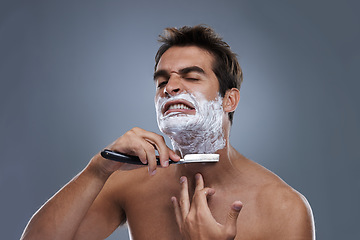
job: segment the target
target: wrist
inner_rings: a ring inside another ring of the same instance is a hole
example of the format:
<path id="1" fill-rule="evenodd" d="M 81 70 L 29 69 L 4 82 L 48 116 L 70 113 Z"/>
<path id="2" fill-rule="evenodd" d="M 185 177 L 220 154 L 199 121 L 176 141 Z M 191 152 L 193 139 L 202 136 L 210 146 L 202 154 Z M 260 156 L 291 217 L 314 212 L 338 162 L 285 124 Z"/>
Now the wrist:
<path id="1" fill-rule="evenodd" d="M 99 153 L 94 156 L 86 167 L 84 171 L 85 171 L 97 178 L 101 179 L 106 181 L 114 171 L 108 169 L 104 163 L 104 160 L 100 154 L 101 153 Z"/>

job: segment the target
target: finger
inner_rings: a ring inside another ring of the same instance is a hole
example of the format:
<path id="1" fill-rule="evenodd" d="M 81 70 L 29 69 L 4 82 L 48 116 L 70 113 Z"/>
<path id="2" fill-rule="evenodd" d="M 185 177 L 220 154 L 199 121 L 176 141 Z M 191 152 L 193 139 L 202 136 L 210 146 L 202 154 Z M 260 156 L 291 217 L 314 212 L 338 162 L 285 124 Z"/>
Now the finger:
<path id="1" fill-rule="evenodd" d="M 140 160 L 143 164 L 147 164 L 146 144 L 147 145 L 148 144 L 144 139 L 138 132 L 139 132 L 138 128 L 133 128 L 127 132 L 107 147 L 107 148 L 118 152 L 135 156 L 138 156 Z"/>
<path id="2" fill-rule="evenodd" d="M 215 193 L 215 189 L 211 188 L 205 188 L 201 190 L 194 193 L 192 204 L 191 202 L 190 214 L 195 212 L 197 213 L 201 213 L 202 214 L 196 216 L 202 220 L 198 221 L 204 221 L 208 223 L 211 222 L 216 223 L 216 221 L 213 216 L 209 207 L 207 200 L 207 198 L 211 196 Z"/>
<path id="3" fill-rule="evenodd" d="M 148 162 L 147 158 L 147 154 L 143 147 L 141 145 L 143 144 L 139 144 L 138 149 L 137 149 L 133 152 L 135 152 L 135 155 L 137 155 L 142 163 L 145 164 L 149 163 Z"/>
<path id="4" fill-rule="evenodd" d="M 199 191 L 203 189 L 204 187 L 204 183 L 202 175 L 199 173 L 198 172 L 195 176 L 196 184 L 195 191 Z"/>
<path id="5" fill-rule="evenodd" d="M 176 221 L 180 230 L 182 227 L 183 218 L 182 215 L 179 204 L 176 198 L 176 197 L 173 196 L 171 199 L 173 204 L 175 214 L 176 218 Z"/>
<path id="6" fill-rule="evenodd" d="M 215 194 L 215 189 L 206 187 L 201 190 L 198 191 L 194 193 L 193 200 L 194 205 L 198 208 L 203 208 L 208 209 L 207 198 L 208 198 Z"/>
<path id="7" fill-rule="evenodd" d="M 143 140 L 152 145 L 151 147 L 157 150 L 158 150 L 160 163 L 162 167 L 167 167 L 169 162 L 169 158 L 174 161 L 176 161 L 176 162 L 180 160 L 180 156 L 179 156 L 173 151 L 169 148 L 167 146 L 164 139 L 161 135 L 136 127 L 135 127 L 123 135 L 127 140 L 128 138 L 128 144 L 132 146 L 129 150 L 127 149 L 126 148 L 124 153 L 130 153 L 128 154 L 132 155 L 136 153 L 136 151 L 132 150 L 138 146 L 140 141 L 142 142 Z M 145 161 L 145 158 L 140 160 Z M 152 167 L 151 170 L 155 170 Z"/>
<path id="8" fill-rule="evenodd" d="M 180 161 L 181 157 L 180 159 L 180 156 L 176 154 L 173 150 L 169 149 L 169 157 L 172 161 L 176 162 Z"/>
<path id="9" fill-rule="evenodd" d="M 180 199 L 180 204 L 181 214 L 184 221 L 189 212 L 190 206 L 189 196 L 188 189 L 188 182 L 186 177 L 184 176 L 183 175 L 180 179 L 181 186 Z"/>
<path id="10" fill-rule="evenodd" d="M 147 155 L 145 150 L 143 146 L 146 145 L 146 141 L 143 139 L 133 134 L 132 138 L 130 139 L 126 136 L 124 135 L 118 139 L 106 148 L 116 152 L 127 154 L 134 156 L 138 156 L 140 160 L 143 164 L 147 164 Z M 125 134 L 129 135 L 128 133 Z"/>
<path id="11" fill-rule="evenodd" d="M 158 152 L 159 153 L 159 157 L 160 165 L 163 167 L 167 167 L 169 164 L 169 159 L 170 155 L 169 153 L 169 149 L 166 145 L 164 140 L 162 136 L 155 134 L 153 134 L 151 140 L 150 138 L 146 138 L 146 141 L 150 143 Z M 152 135 L 150 134 L 149 134 L 147 135 Z"/>
<path id="12" fill-rule="evenodd" d="M 242 202 L 238 201 L 235 201 L 232 205 L 227 217 L 225 225 L 226 229 L 226 231 L 230 236 L 234 236 L 236 235 L 237 225 L 237 221 L 238 217 L 243 205 Z"/>
<path id="13" fill-rule="evenodd" d="M 158 150 L 160 163 L 162 167 L 166 167 L 169 165 L 170 151 L 172 151 L 166 144 L 164 139 L 161 135 L 151 132 L 139 128 L 135 128 L 135 132 L 140 135 L 156 149 Z"/>
<path id="14" fill-rule="evenodd" d="M 180 160 L 180 156 L 178 155 L 165 144 L 163 137 L 159 135 L 162 138 L 158 139 L 161 140 L 159 145 L 156 141 L 155 146 L 158 151 L 159 155 L 159 159 L 162 167 L 166 167 L 169 166 L 169 159 L 170 159 L 175 162 L 177 162 Z"/>
<path id="15" fill-rule="evenodd" d="M 166 146 L 165 142 L 162 136 L 159 135 L 155 133 L 139 128 L 136 127 L 131 130 L 133 132 L 143 140 L 142 144 L 144 148 L 147 153 L 147 160 L 151 159 L 151 161 L 154 160 L 156 166 L 156 162 L 155 149 L 159 149 L 159 145 L 161 145 L 161 143 Z M 153 170 L 157 167 L 153 168 L 154 163 L 148 164 L 151 166 L 150 169 Z"/>
<path id="16" fill-rule="evenodd" d="M 148 171 L 150 175 L 154 175 L 156 172 L 157 165 L 157 161 L 154 147 L 151 144 L 144 140 L 142 144 L 142 147 L 146 153 L 146 157 L 148 165 Z"/>

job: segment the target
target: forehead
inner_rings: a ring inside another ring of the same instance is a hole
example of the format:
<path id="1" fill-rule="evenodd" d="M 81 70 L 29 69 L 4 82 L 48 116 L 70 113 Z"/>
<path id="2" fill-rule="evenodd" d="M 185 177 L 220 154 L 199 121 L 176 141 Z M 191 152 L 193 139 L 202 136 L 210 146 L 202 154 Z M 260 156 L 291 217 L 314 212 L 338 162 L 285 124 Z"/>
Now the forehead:
<path id="1" fill-rule="evenodd" d="M 161 57 L 157 66 L 156 70 L 166 70 L 170 72 L 173 71 L 177 71 L 184 68 L 192 66 L 196 66 L 200 67 L 205 71 L 212 71 L 213 57 L 209 52 L 203 49 L 196 46 L 185 46 L 181 47 L 179 46 L 175 46 L 168 49 Z"/>

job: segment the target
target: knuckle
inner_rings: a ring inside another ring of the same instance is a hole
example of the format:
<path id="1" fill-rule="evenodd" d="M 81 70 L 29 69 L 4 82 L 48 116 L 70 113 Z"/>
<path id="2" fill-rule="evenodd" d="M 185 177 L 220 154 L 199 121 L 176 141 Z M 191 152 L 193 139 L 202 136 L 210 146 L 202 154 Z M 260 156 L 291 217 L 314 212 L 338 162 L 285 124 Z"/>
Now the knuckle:
<path id="1" fill-rule="evenodd" d="M 138 127 L 135 127 L 131 129 L 126 133 L 129 134 L 131 136 L 140 135 L 140 132 L 141 134 L 142 129 Z"/>
<path id="2" fill-rule="evenodd" d="M 155 150 L 153 146 L 154 145 L 149 144 L 145 144 L 144 149 L 148 152 L 152 154 L 153 152 L 155 155 Z"/>
<path id="3" fill-rule="evenodd" d="M 202 212 L 204 211 L 197 211 L 196 213 L 196 217 L 198 221 L 205 218 L 206 216 L 207 215 Z"/>
<path id="4" fill-rule="evenodd" d="M 153 136 L 153 138 L 154 144 L 158 147 L 156 148 L 160 148 L 160 150 L 164 150 L 165 146 L 166 146 L 165 141 L 163 137 L 163 136 L 157 134 Z"/>
<path id="5" fill-rule="evenodd" d="M 131 138 L 135 136 L 136 134 L 134 130 L 132 129 L 128 131 L 122 136 L 126 137 Z"/>
<path id="6" fill-rule="evenodd" d="M 156 136 L 157 140 L 162 141 L 164 142 L 165 140 L 163 136 L 158 134 Z"/>
<path id="7" fill-rule="evenodd" d="M 211 188 L 207 187 L 204 188 L 200 191 L 203 193 L 209 192 Z"/>
<path id="8" fill-rule="evenodd" d="M 148 158 L 152 158 L 150 159 L 156 160 L 155 157 L 156 157 L 155 152 L 155 150 L 153 148 L 146 146 L 145 145 L 144 149 Z"/>
<path id="9" fill-rule="evenodd" d="M 180 199 L 179 203 L 180 205 L 181 206 L 182 206 L 186 205 L 186 200 L 184 199 Z"/>
<path id="10" fill-rule="evenodd" d="M 225 233 L 227 237 L 226 239 L 234 239 L 236 235 L 236 227 L 232 228 L 226 228 Z"/>
<path id="11" fill-rule="evenodd" d="M 139 127 L 135 127 L 133 128 L 129 131 L 138 132 L 141 130 Z"/>
<path id="12" fill-rule="evenodd" d="M 144 151 L 143 150 L 140 145 L 133 143 L 135 142 L 131 142 L 130 141 L 128 150 L 130 155 L 135 155 L 140 157 L 141 158 L 146 158 L 146 155 Z"/>
<path id="13" fill-rule="evenodd" d="M 134 141 L 130 141 L 129 144 L 129 148 L 133 151 L 139 152 L 141 149 L 140 145 L 136 144 Z"/>
<path id="14" fill-rule="evenodd" d="M 196 223 L 196 219 L 193 217 L 195 216 L 190 214 L 186 217 L 185 222 L 185 226 L 187 226 L 189 228 L 195 224 Z"/>
<path id="15" fill-rule="evenodd" d="M 197 198 L 201 197 L 200 196 L 205 194 L 205 190 L 203 189 L 201 190 L 195 191 L 194 196 L 193 194 L 195 200 L 196 197 Z"/>

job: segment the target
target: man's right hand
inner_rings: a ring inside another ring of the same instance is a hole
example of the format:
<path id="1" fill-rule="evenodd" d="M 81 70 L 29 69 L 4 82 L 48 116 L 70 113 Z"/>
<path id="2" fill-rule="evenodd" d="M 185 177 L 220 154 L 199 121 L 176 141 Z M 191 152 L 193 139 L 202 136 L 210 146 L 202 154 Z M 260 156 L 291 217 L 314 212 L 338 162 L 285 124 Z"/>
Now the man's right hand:
<path id="1" fill-rule="evenodd" d="M 161 135 L 141 129 L 142 128 L 135 127 L 127 132 L 111 144 L 106 147 L 107 149 L 118 152 L 139 157 L 141 162 L 148 165 L 148 170 L 150 175 L 154 175 L 156 172 L 157 163 L 156 156 L 156 150 L 158 151 L 161 167 L 167 167 L 169 164 L 169 159 L 176 162 L 180 160 L 180 157 L 172 150 L 167 146 L 164 139 Z M 106 174 L 110 174 L 115 171 L 120 169 L 123 170 L 127 170 L 141 167 L 141 165 L 133 165 L 104 159 L 99 153 L 90 161 L 89 168 L 94 167 Z"/>

